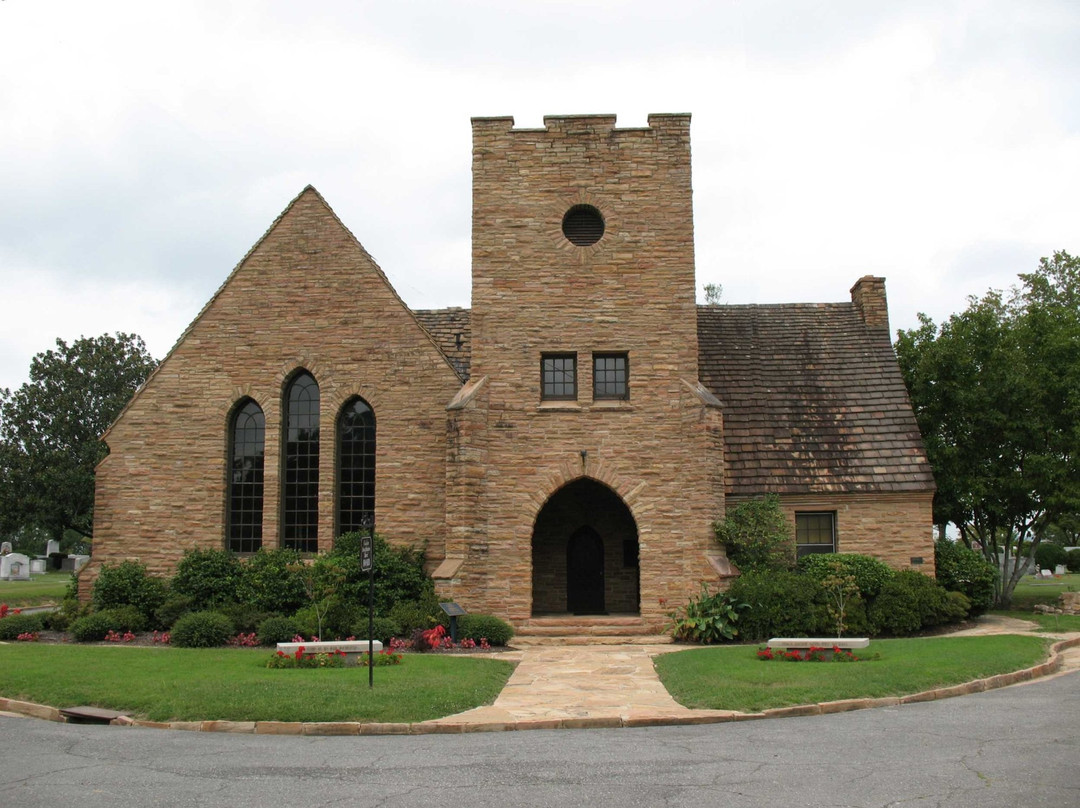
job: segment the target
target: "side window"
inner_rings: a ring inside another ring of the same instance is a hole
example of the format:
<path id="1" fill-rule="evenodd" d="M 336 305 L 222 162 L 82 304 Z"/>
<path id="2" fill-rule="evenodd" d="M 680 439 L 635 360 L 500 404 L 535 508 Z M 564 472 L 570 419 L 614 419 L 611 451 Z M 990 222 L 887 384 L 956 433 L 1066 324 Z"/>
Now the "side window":
<path id="1" fill-rule="evenodd" d="M 543 354 L 541 361 L 541 399 L 546 400 L 577 400 L 577 385 L 576 354 Z"/>
<path id="2" fill-rule="evenodd" d="M 832 553 L 836 551 L 835 512 L 796 512 L 795 516 L 796 524 L 796 537 L 797 555 L 801 557 L 808 554 L 817 553 Z"/>
<path id="3" fill-rule="evenodd" d="M 319 386 L 309 372 L 303 371 L 295 376 L 287 387 L 284 399 L 284 429 L 282 517 L 282 546 L 307 553 L 318 552 L 319 453 L 320 449 L 319 426 Z"/>
<path id="4" fill-rule="evenodd" d="M 593 400 L 625 400 L 629 399 L 628 376 L 628 355 L 624 353 L 598 353 L 593 355 Z"/>
<path id="5" fill-rule="evenodd" d="M 375 455 L 376 437 L 375 416 L 370 406 L 360 398 L 352 398 L 343 408 L 339 417 L 337 430 L 338 442 L 337 472 L 338 488 L 338 515 L 337 524 L 338 534 L 359 530 L 365 526 L 365 518 L 373 520 L 375 507 Z"/>
<path id="6" fill-rule="evenodd" d="M 262 547 L 263 487 L 265 433 L 265 419 L 262 409 L 250 398 L 237 407 L 230 422 L 229 437 L 229 468 L 227 530 L 228 550 L 237 553 L 254 553 Z"/>

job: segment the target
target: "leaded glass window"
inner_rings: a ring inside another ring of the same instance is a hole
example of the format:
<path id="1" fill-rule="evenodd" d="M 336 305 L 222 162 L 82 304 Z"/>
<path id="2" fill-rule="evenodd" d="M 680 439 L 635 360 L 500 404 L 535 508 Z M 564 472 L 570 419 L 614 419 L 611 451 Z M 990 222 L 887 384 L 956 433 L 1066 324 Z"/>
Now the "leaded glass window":
<path id="1" fill-rule="evenodd" d="M 375 449 L 376 439 L 375 416 L 370 406 L 360 398 L 354 398 L 345 404 L 338 421 L 338 534 L 359 530 L 371 524 L 374 518 L 375 500 Z"/>
<path id="2" fill-rule="evenodd" d="M 248 399 L 234 411 L 230 431 L 228 505 L 227 527 L 228 547 L 234 553 L 254 553 L 262 547 L 263 473 L 265 438 L 265 419 L 262 409 L 252 400 Z"/>
<path id="3" fill-rule="evenodd" d="M 544 354 L 542 358 L 542 400 L 573 400 L 577 398 L 576 354 Z"/>
<path id="4" fill-rule="evenodd" d="M 283 487 L 282 507 L 283 546 L 307 553 L 318 552 L 319 440 L 319 386 L 309 372 L 303 371 L 293 378 L 286 391 L 284 420 L 285 434 Z"/>
<path id="5" fill-rule="evenodd" d="M 598 353 L 593 355 L 593 400 L 613 399 L 624 400 L 629 398 L 628 383 L 628 358 L 626 353 Z"/>
<path id="6" fill-rule="evenodd" d="M 796 526 L 796 545 L 798 557 L 816 553 L 832 553 L 836 551 L 835 523 L 835 512 L 796 512 L 795 516 Z"/>

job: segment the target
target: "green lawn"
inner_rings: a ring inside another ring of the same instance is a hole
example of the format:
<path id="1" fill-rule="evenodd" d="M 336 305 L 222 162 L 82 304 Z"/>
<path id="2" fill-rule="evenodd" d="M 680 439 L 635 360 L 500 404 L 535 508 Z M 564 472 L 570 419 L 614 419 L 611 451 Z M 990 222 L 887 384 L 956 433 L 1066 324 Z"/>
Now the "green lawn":
<path id="1" fill-rule="evenodd" d="M 43 574 L 33 574 L 30 581 L 0 581 L 0 603 L 6 603 L 11 607 L 20 607 L 47 604 L 59 604 L 63 598 L 71 577 L 71 572 L 51 571 Z"/>
<path id="2" fill-rule="evenodd" d="M 16 644 L 0 645 L 0 695 L 61 707 L 91 705 L 125 711 L 134 716 L 156 721 L 213 719 L 234 720 L 416 722 L 445 716 L 493 702 L 514 668 L 509 662 L 434 655 L 406 655 L 401 665 L 375 668 L 375 689 L 369 690 L 367 668 L 269 670 L 264 666 L 272 652 L 264 649 L 191 649 Z"/>
<path id="3" fill-rule="evenodd" d="M 1033 636 L 1000 635 L 996 636 L 877 640 L 857 655 L 878 653 L 879 659 L 849 663 L 764 662 L 756 659 L 757 646 L 721 646 L 660 655 L 655 662 L 662 681 L 675 700 L 687 707 L 755 712 L 771 708 L 853 698 L 868 698 L 904 695 L 1025 668 L 1040 663 L 1046 656 L 1049 641 Z"/>
<path id="4" fill-rule="evenodd" d="M 1057 605 L 1059 595 L 1063 592 L 1080 590 L 1080 574 L 1069 574 L 1061 577 L 1045 580 L 1036 579 L 1032 576 L 1026 576 L 1019 582 L 1014 590 L 1011 606 L 1013 610 L 1030 610 L 1035 604 Z"/>

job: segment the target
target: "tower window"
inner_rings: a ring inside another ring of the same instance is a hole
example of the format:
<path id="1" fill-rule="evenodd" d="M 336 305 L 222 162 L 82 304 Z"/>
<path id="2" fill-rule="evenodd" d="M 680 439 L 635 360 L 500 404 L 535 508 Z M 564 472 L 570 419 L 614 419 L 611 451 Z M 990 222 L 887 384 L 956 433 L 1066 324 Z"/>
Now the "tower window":
<path id="1" fill-rule="evenodd" d="M 576 369 L 576 354 L 545 354 L 542 358 L 542 400 L 575 400 L 577 396 Z"/>
<path id="2" fill-rule="evenodd" d="M 625 400 L 629 398 L 628 383 L 628 358 L 626 353 L 598 353 L 593 355 L 593 400 L 613 399 L 618 400 Z"/>
<path id="3" fill-rule="evenodd" d="M 605 225 L 603 217 L 598 209 L 590 205 L 580 204 L 572 207 L 564 216 L 562 223 L 562 231 L 567 240 L 578 246 L 589 246 L 595 244 L 603 237 L 605 230 Z"/>

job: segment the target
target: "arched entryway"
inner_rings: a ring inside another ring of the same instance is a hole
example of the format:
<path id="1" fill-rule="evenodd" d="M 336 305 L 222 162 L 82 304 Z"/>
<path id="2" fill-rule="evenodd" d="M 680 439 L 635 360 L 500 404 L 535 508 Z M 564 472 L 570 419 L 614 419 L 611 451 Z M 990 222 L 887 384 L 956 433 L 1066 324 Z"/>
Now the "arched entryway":
<path id="1" fill-rule="evenodd" d="M 534 616 L 565 614 L 639 614 L 638 534 L 636 524 L 628 507 L 612 489 L 592 479 L 583 478 L 569 483 L 552 495 L 538 514 L 534 525 L 532 543 L 533 581 L 532 612 Z"/>

